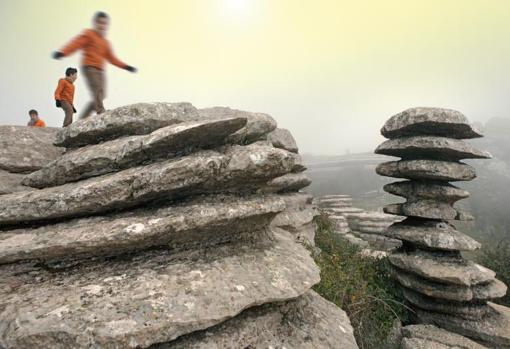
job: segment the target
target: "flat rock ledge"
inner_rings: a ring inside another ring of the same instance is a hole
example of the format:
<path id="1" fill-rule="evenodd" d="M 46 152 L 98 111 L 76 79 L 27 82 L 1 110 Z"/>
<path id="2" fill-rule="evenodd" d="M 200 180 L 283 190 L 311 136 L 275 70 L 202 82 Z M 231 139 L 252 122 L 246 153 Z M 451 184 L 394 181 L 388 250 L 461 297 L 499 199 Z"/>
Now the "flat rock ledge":
<path id="1" fill-rule="evenodd" d="M 417 316 L 425 323 L 432 324 L 467 337 L 477 342 L 490 348 L 506 349 L 510 348 L 510 310 L 506 307 L 495 304 L 489 302 L 488 304 L 492 310 L 491 314 L 481 319 L 472 321 L 450 315 L 425 311 L 417 308 Z"/>
<path id="2" fill-rule="evenodd" d="M 407 241 L 419 246 L 435 249 L 449 251 L 472 251 L 480 248 L 480 243 L 468 236 L 456 230 L 454 226 L 445 222 L 430 221 L 425 223 L 421 221 L 416 222 L 410 219 L 403 222 L 394 224 L 385 230 L 383 234 L 391 238 Z"/>
<path id="3" fill-rule="evenodd" d="M 33 229 L 28 228 L 12 230 L 0 234 L 0 264 L 10 263 L 28 260 L 39 260 L 48 261 L 103 256 L 110 256 L 151 247 L 164 246 L 179 250 L 201 246 L 213 245 L 228 241 L 259 236 L 261 231 L 267 227 L 276 214 L 284 210 L 285 202 L 276 196 L 265 197 L 237 198 L 232 196 L 214 198 L 208 197 L 192 203 L 155 209 L 143 209 L 102 217 L 101 216 L 79 219 Z"/>
<path id="4" fill-rule="evenodd" d="M 464 159 L 488 159 L 492 157 L 490 153 L 478 150 L 469 144 L 461 140 L 453 139 L 444 137 L 422 136 L 398 138 L 388 140 L 378 146 L 374 153 L 385 155 L 400 157 L 406 159 L 418 159 L 422 158 L 451 161 L 458 161 Z"/>
<path id="5" fill-rule="evenodd" d="M 143 252 L 129 257 L 89 263 L 55 273 L 36 268 L 30 273 L 15 272 L 21 266 L 11 265 L 0 267 L 3 277 L 0 281 L 0 345 L 9 348 L 41 347 L 46 348 L 88 348 L 92 347 L 111 348 L 145 348 L 156 343 L 167 342 L 185 334 L 211 327 L 237 315 L 247 308 L 271 302 L 285 301 L 304 295 L 319 279 L 319 271 L 305 248 L 295 242 L 289 234 L 276 233 L 268 238 L 273 241 L 227 245 L 208 250 L 176 256 L 164 251 Z"/>
<path id="6" fill-rule="evenodd" d="M 409 271 L 429 280 L 449 284 L 469 286 L 488 282 L 495 279 L 495 273 L 491 270 L 473 262 L 464 260 L 459 257 L 454 257 L 433 255 L 425 252 L 417 252 L 410 252 L 412 253 L 400 252 L 393 253 L 389 258 L 390 263 L 396 267 L 402 269 Z"/>
<path id="7" fill-rule="evenodd" d="M 114 172 L 152 162 L 168 159 L 200 149 L 209 149 L 225 144 L 227 136 L 243 127 L 246 123 L 246 118 L 231 118 L 222 120 L 207 120 L 186 122 L 158 129 L 147 135 L 125 137 L 101 143 L 80 148 L 66 153 L 40 170 L 28 175 L 23 182 L 24 185 L 40 188 L 62 185 L 66 183 Z"/>
<path id="8" fill-rule="evenodd" d="M 401 269 L 395 269 L 392 274 L 395 279 L 404 287 L 411 289 L 424 295 L 438 299 L 449 300 L 461 302 L 472 301 L 479 302 L 502 297 L 506 294 L 507 288 L 505 284 L 496 279 L 483 283 L 478 284 L 471 286 L 465 286 L 432 281 L 421 277 L 415 274 L 409 273 Z"/>
<path id="9" fill-rule="evenodd" d="M 282 304 L 269 305 L 247 310 L 234 319 L 229 320 L 224 323 L 192 335 L 183 336 L 172 342 L 152 346 L 151 349 L 209 349 L 232 348 L 286 348 L 305 349 L 328 348 L 357 349 L 352 327 L 346 314 L 333 304 L 325 300 L 313 291 L 309 291 L 301 297 Z"/>
<path id="10" fill-rule="evenodd" d="M 0 226 L 24 222 L 69 218 L 103 213 L 109 210 L 132 207 L 163 198 L 168 202 L 173 199 L 196 194 L 209 194 L 219 192 L 237 191 L 259 186 L 274 178 L 290 172 L 296 161 L 295 154 L 277 148 L 250 145 L 229 147 L 224 152 L 210 151 L 202 151 L 182 158 L 160 162 L 146 166 L 136 167 L 112 174 L 55 187 L 35 191 L 10 194 L 2 196 L 0 203 Z"/>
<path id="11" fill-rule="evenodd" d="M 475 170 L 472 166 L 462 163 L 444 161 L 428 160 L 401 160 L 382 163 L 376 167 L 376 171 L 379 175 L 398 178 L 404 178 L 418 180 L 456 181 L 469 181 L 477 177 Z"/>
<path id="12" fill-rule="evenodd" d="M 381 134 L 387 138 L 393 138 L 420 135 L 426 135 L 441 136 L 459 139 L 465 139 L 482 137 L 480 131 L 475 128 L 462 113 L 454 110 L 442 108 L 419 107 L 408 109 L 390 118 L 385 124 L 381 130 Z"/>
<path id="13" fill-rule="evenodd" d="M 488 348 L 462 336 L 431 325 L 410 325 L 402 328 L 402 334 L 403 338 L 402 343 L 402 349 L 488 349 Z"/>
<path id="14" fill-rule="evenodd" d="M 44 128 L 20 126 L 0 126 L 0 169 L 12 173 L 28 173 L 38 170 L 57 158 L 63 153 L 64 149 L 57 147 L 52 144 L 59 129 L 48 127 Z"/>
<path id="15" fill-rule="evenodd" d="M 187 121 L 194 121 L 202 119 L 197 109 L 189 103 L 184 102 L 180 103 L 140 103 L 123 106 L 115 109 L 106 111 L 99 116 L 78 120 L 67 127 L 63 128 L 57 133 L 55 143 L 56 145 L 70 148 L 84 146 L 118 138 L 123 136 L 148 134 L 157 129 L 167 126 Z"/>

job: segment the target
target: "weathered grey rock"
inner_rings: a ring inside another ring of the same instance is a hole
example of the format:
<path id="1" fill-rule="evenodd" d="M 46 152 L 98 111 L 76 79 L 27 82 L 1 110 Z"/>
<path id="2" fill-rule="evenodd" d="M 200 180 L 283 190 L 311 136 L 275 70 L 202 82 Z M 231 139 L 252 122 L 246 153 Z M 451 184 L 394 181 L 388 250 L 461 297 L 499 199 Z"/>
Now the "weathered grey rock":
<path id="1" fill-rule="evenodd" d="M 280 149 L 250 145 L 229 147 L 224 152 L 212 151 L 203 151 L 178 159 L 161 162 L 146 166 L 131 168 L 120 172 L 65 185 L 41 190 L 4 195 L 0 203 L 0 226 L 24 222 L 66 218 L 103 213 L 109 210 L 132 207 L 159 199 L 163 199 L 168 202 L 176 198 L 197 194 L 248 190 L 251 187 L 257 187 L 274 178 L 290 172 L 294 164 L 295 154 Z"/>
<path id="2" fill-rule="evenodd" d="M 29 186 L 40 188 L 60 185 L 82 179 L 118 171 L 150 162 L 171 158 L 184 153 L 188 153 L 196 149 L 216 147 L 223 144 L 227 136 L 243 127 L 246 123 L 246 118 L 230 118 L 221 120 L 211 120 L 191 121 L 165 127 L 158 129 L 147 135 L 125 137 L 81 148 L 68 152 L 42 169 L 27 176 L 23 183 Z"/>
<path id="3" fill-rule="evenodd" d="M 210 329 L 184 336 L 172 342 L 154 346 L 154 349 L 210 349 L 233 348 L 286 348 L 305 349 L 328 348 L 357 349 L 352 327 L 346 313 L 333 304 L 325 300 L 314 292 L 310 291 L 297 299 L 282 304 L 263 306 L 247 310 L 235 318 Z"/>
<path id="4" fill-rule="evenodd" d="M 25 175 L 17 173 L 11 173 L 6 171 L 0 170 L 0 195 L 8 194 L 21 191 L 33 190 L 32 188 L 24 186 L 21 183 Z"/>
<path id="5" fill-rule="evenodd" d="M 410 242 L 416 245 L 434 249 L 450 251 L 472 251 L 480 248 L 480 243 L 468 236 L 456 230 L 454 226 L 445 222 L 429 221 L 416 221 L 408 218 L 406 221 L 394 224 L 387 229 L 383 234 L 389 237 Z"/>
<path id="6" fill-rule="evenodd" d="M 352 214 L 356 214 L 360 213 L 365 212 L 363 209 L 352 207 L 346 207 L 342 208 L 329 208 L 325 211 L 331 214 L 338 215 L 344 215 L 347 219 L 347 215 Z"/>
<path id="7" fill-rule="evenodd" d="M 142 209 L 109 216 L 78 219 L 54 225 L 48 225 L 34 229 L 26 228 L 0 233 L 0 264 L 16 262 L 24 260 L 52 260 L 75 259 L 96 256 L 109 256 L 156 246 L 165 246 L 178 250 L 198 246 L 214 245 L 226 241 L 230 241 L 246 237 L 258 236 L 257 232 L 263 230 L 275 216 L 285 208 L 284 201 L 275 196 L 242 198 L 227 196 L 200 199 L 192 203 L 155 209 Z"/>
<path id="8" fill-rule="evenodd" d="M 459 335 L 431 325 L 410 325 L 402 328 L 402 334 L 405 339 L 418 339 L 426 342 L 426 346 L 416 347 L 407 347 L 410 349 L 436 349 L 442 348 L 441 345 L 448 349 L 487 349 L 486 347 L 474 342 L 467 338 Z"/>
<path id="9" fill-rule="evenodd" d="M 297 191 L 310 185 L 311 181 L 307 175 L 303 173 L 290 173 L 273 179 L 260 189 L 260 192 L 265 193 L 281 193 L 286 192 Z"/>
<path id="10" fill-rule="evenodd" d="M 0 345 L 7 348 L 24 348 L 28 347 L 49 348 L 144 348 L 153 344 L 168 342 L 182 335 L 211 327 L 237 315 L 245 309 L 266 303 L 284 301 L 298 297 L 308 291 L 312 285 L 319 281 L 319 271 L 305 248 L 295 242 L 289 234 L 277 233 L 272 237 L 255 242 L 225 245 L 212 249 L 189 251 L 178 257 L 166 251 L 151 251 L 127 257 L 87 263 L 55 273 L 36 268 L 31 273 L 19 273 L 17 264 L 0 267 L 3 276 L 0 285 Z"/>
<path id="11" fill-rule="evenodd" d="M 510 348 L 510 309 L 500 305 L 489 303 L 489 306 L 493 309 L 490 315 L 478 320 L 467 320 L 456 316 L 439 313 L 430 312 L 418 309 L 416 311 L 417 315 L 423 322 L 432 324 L 457 333 L 475 340 L 478 342 L 491 348 L 506 349 Z"/>
<path id="12" fill-rule="evenodd" d="M 430 297 L 461 302 L 462 301 L 483 301 L 503 297 L 506 293 L 507 288 L 504 283 L 496 279 L 483 283 L 471 286 L 465 286 L 442 283 L 435 282 L 424 279 L 416 275 L 400 270 L 393 272 L 393 277 L 402 285 L 407 288 L 414 290 Z"/>
<path id="13" fill-rule="evenodd" d="M 199 112 L 202 117 L 218 119 L 219 118 L 244 117 L 247 119 L 247 123 L 245 127 L 228 137 L 228 141 L 237 144 L 242 144 L 251 143 L 267 136 L 272 131 L 276 129 L 276 121 L 270 116 L 266 114 L 243 111 L 233 109 L 226 107 L 214 107 L 210 108 L 200 109 Z"/>
<path id="14" fill-rule="evenodd" d="M 277 196 L 284 201 L 286 208 L 275 216 L 271 223 L 271 226 L 278 227 L 292 233 L 296 238 L 297 241 L 312 246 L 316 245 L 315 244 L 314 240 L 316 227 L 312 219 L 319 214 L 312 206 L 311 203 L 312 198 L 309 194 L 299 193 L 288 193 Z"/>
<path id="15" fill-rule="evenodd" d="M 390 251 L 395 250 L 401 247 L 402 243 L 400 240 L 392 239 L 386 237 L 378 234 L 367 234 L 360 232 L 352 231 L 353 234 L 360 238 L 369 243 L 371 248 L 380 251 Z"/>
<path id="16" fill-rule="evenodd" d="M 425 200 L 434 200 L 442 202 L 453 203 L 459 200 L 469 197 L 469 192 L 461 189 L 448 183 L 440 182 L 427 182 L 405 181 L 386 184 L 383 188 L 388 193 L 406 198 L 408 201 Z"/>
<path id="17" fill-rule="evenodd" d="M 298 154 L 298 147 L 294 138 L 290 132 L 287 129 L 277 128 L 275 130 L 268 134 L 268 139 L 274 147 L 284 149 Z"/>
<path id="18" fill-rule="evenodd" d="M 450 205 L 452 204 L 439 202 L 432 200 L 421 200 L 419 201 L 402 203 L 400 204 L 391 204 L 384 207 L 384 212 L 390 214 L 402 216 L 415 217 L 439 220 L 448 220 L 471 221 L 474 219 L 470 214 L 460 211 Z"/>
<path id="19" fill-rule="evenodd" d="M 420 107 L 418 108 L 410 108 L 390 118 L 385 124 L 381 130 L 381 134 L 387 138 L 393 138 L 418 135 L 430 135 L 441 136 L 459 139 L 465 139 L 482 137 L 482 134 L 470 124 L 468 120 L 464 115 L 457 111 L 449 109 L 437 108 Z"/>
<path id="20" fill-rule="evenodd" d="M 403 291 L 404 296 L 408 302 L 421 309 L 435 312 L 455 315 L 462 318 L 470 320 L 476 320 L 481 318 L 490 313 L 491 309 L 484 303 L 462 302 L 448 301 L 425 296 L 420 293 L 404 288 Z"/>
<path id="21" fill-rule="evenodd" d="M 54 128 L 27 127 L 23 126 L 0 126 L 0 170 L 3 170 L 14 173 L 28 173 L 39 169 L 60 156 L 65 149 L 56 147 L 53 144 L 58 129 Z"/>
<path id="22" fill-rule="evenodd" d="M 459 349 L 457 348 L 452 348 L 443 344 L 422 339 L 416 338 L 403 338 L 402 340 L 402 344 L 401 348 L 404 349 Z"/>
<path id="23" fill-rule="evenodd" d="M 488 269 L 471 261 L 467 261 L 459 257 L 442 256 L 417 250 L 413 252 L 398 252 L 389 256 L 389 261 L 395 266 L 418 275 L 429 280 L 452 284 L 470 286 L 477 284 L 489 282 L 495 278 L 495 273 Z"/>
<path id="24" fill-rule="evenodd" d="M 382 163 L 376 167 L 376 171 L 379 175 L 391 177 L 412 179 L 419 180 L 458 181 L 469 181 L 477 177 L 473 167 L 463 163 L 429 160 L 401 160 Z"/>
<path id="25" fill-rule="evenodd" d="M 444 137 L 426 136 L 416 136 L 412 137 L 405 137 L 388 140 L 378 146 L 374 153 L 385 155 L 400 157 L 406 159 L 430 159 L 450 161 L 456 161 L 464 159 L 488 159 L 492 157 L 488 152 L 478 150 L 469 144 L 463 141 Z"/>
<path id="26" fill-rule="evenodd" d="M 148 134 L 159 128 L 187 121 L 193 121 L 202 119 L 199 114 L 196 108 L 189 103 L 138 103 L 120 107 L 103 113 L 90 118 L 79 120 L 60 130 L 57 134 L 55 144 L 67 147 L 77 147 L 91 144 L 95 144 L 124 136 Z"/>

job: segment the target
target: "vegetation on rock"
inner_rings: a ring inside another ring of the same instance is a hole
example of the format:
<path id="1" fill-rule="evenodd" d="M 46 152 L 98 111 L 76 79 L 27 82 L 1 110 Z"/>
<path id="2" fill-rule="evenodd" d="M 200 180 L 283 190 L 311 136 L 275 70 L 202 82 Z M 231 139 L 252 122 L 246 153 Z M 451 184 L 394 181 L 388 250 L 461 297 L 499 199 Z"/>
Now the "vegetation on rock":
<path id="1" fill-rule="evenodd" d="M 379 259 L 363 257 L 358 247 L 350 244 L 333 233 L 332 224 L 326 215 L 319 215 L 315 220 L 317 227 L 315 240 L 316 246 L 322 250 L 316 257 L 316 262 L 321 269 L 321 282 L 314 287 L 315 291 L 347 312 L 352 324 L 357 342 L 361 349 L 382 348 L 396 318 L 406 323 L 411 315 L 409 310 L 405 305 L 400 289 L 394 282 L 390 275 L 390 267 L 386 258 Z"/>

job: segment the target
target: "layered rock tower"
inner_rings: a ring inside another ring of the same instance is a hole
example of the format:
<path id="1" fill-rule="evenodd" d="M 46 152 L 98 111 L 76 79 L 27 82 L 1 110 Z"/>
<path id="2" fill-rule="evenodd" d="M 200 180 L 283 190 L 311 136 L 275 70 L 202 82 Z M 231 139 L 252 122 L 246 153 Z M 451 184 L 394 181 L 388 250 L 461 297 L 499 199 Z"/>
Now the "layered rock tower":
<path id="1" fill-rule="evenodd" d="M 277 129 L 275 121 L 267 115 L 220 108 L 198 110 L 188 103 L 141 103 L 119 108 L 73 124 L 52 137 L 56 144 L 68 148 L 63 155 L 45 159 L 47 163 L 28 169 L 19 192 L 1 195 L 0 203 L 0 347 L 9 348 L 281 348 L 357 348 L 349 321 L 343 311 L 310 290 L 319 280 L 319 271 L 304 244 L 313 244 L 313 209 L 310 196 L 298 191 L 309 184 L 294 141 L 288 131 Z M 15 146 L 11 157 L 17 156 Z"/>
<path id="2" fill-rule="evenodd" d="M 472 217 L 456 208 L 454 203 L 469 196 L 468 192 L 449 183 L 456 181 L 469 181 L 476 177 L 474 168 L 462 162 L 463 159 L 489 159 L 490 154 L 476 149 L 462 140 L 483 136 L 468 121 L 466 117 L 457 111 L 435 108 L 413 108 L 398 114 L 389 119 L 381 130 L 382 135 L 389 139 L 376 149 L 376 153 L 398 157 L 402 159 L 380 164 L 376 170 L 379 175 L 408 179 L 385 185 L 384 190 L 392 194 L 405 198 L 407 202 L 385 206 L 385 212 L 408 217 L 403 221 L 392 225 L 385 233 L 388 237 L 403 240 L 403 247 L 389 256 L 396 278 L 403 288 L 404 296 L 413 307 L 420 321 L 436 325 L 445 329 L 471 338 L 491 348 L 510 348 L 510 309 L 489 302 L 490 300 L 504 296 L 508 287 L 496 279 L 493 271 L 463 258 L 460 252 L 478 249 L 479 243 L 457 230 L 451 222 L 455 220 L 468 220 Z"/>

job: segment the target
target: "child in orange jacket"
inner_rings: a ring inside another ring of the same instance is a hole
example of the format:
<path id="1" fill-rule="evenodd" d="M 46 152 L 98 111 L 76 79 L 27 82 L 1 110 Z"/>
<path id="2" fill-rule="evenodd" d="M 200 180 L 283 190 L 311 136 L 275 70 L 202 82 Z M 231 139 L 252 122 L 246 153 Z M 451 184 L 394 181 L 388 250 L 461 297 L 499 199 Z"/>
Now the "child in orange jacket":
<path id="1" fill-rule="evenodd" d="M 63 128 L 69 125 L 73 122 L 73 114 L 77 111 L 74 107 L 74 97 L 75 87 L 73 83 L 77 80 L 77 69 L 73 68 L 67 68 L 65 73 L 66 77 L 59 79 L 58 85 L 55 91 L 54 95 L 56 102 L 56 106 L 61 108 L 64 110 L 65 116 L 63 124 Z"/>
<path id="2" fill-rule="evenodd" d="M 41 119 L 39 118 L 38 113 L 36 110 L 33 109 L 29 111 L 30 120 L 27 125 L 27 126 L 34 127 L 46 127 L 46 126 L 45 122 Z"/>
<path id="3" fill-rule="evenodd" d="M 114 55 L 110 42 L 106 39 L 106 35 L 110 21 L 109 15 L 103 12 L 98 12 L 94 15 L 93 22 L 93 28 L 84 30 L 81 34 L 59 50 L 53 53 L 53 58 L 58 59 L 68 56 L 78 50 L 82 50 L 83 54 L 81 71 L 85 78 L 91 94 L 92 100 L 81 113 L 80 118 L 86 118 L 94 111 L 99 114 L 105 111 L 103 101 L 106 95 L 105 87 L 106 83 L 104 68 L 107 62 L 133 73 L 137 71 L 135 67 L 128 65 L 120 60 Z"/>

